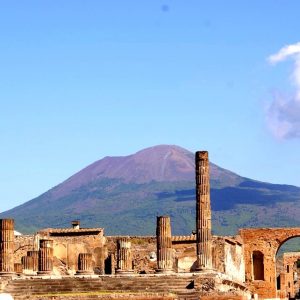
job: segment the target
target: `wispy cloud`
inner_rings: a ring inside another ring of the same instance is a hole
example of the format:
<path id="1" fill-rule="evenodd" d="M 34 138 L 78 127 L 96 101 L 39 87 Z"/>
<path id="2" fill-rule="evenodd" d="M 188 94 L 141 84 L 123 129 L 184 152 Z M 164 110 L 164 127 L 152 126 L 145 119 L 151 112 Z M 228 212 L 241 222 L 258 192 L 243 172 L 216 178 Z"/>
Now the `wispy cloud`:
<path id="1" fill-rule="evenodd" d="M 290 58 L 294 61 L 294 67 L 292 77 L 292 82 L 295 87 L 295 93 L 290 96 L 285 96 L 277 94 L 274 96 L 272 101 L 267 110 L 267 121 L 270 128 L 273 133 L 277 138 L 281 139 L 300 138 L 300 42 L 295 44 L 285 46 L 276 53 L 268 57 L 268 61 L 272 64 L 276 64 Z"/>

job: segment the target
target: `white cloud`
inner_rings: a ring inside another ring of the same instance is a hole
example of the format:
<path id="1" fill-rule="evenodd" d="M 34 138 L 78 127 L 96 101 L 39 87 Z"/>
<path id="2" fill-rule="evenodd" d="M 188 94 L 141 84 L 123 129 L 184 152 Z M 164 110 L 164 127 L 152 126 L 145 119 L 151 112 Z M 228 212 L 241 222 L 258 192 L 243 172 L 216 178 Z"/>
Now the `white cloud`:
<path id="1" fill-rule="evenodd" d="M 280 51 L 275 54 L 272 55 L 268 58 L 271 63 L 276 63 L 285 60 L 287 57 L 299 54 L 300 52 L 300 42 L 298 43 L 286 46 L 280 49 Z"/>
<path id="2" fill-rule="evenodd" d="M 300 42 L 298 43 L 286 46 L 281 49 L 275 54 L 269 56 L 268 60 L 271 64 L 275 64 L 283 61 L 289 58 L 293 59 L 294 63 L 293 77 L 293 83 L 296 89 L 294 95 L 290 96 L 277 95 L 273 97 L 273 99 L 267 110 L 267 121 L 270 128 L 273 134 L 278 138 L 283 139 L 296 138 L 300 138 Z"/>

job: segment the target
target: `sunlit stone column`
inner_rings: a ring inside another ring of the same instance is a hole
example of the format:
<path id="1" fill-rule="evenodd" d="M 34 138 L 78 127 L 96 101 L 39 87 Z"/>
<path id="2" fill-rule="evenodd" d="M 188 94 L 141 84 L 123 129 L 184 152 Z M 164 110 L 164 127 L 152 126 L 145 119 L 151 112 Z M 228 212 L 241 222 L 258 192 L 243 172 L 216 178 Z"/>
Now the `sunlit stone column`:
<path id="1" fill-rule="evenodd" d="M 157 268 L 156 272 L 168 273 L 172 273 L 173 271 L 173 258 L 172 241 L 171 230 L 170 217 L 166 216 L 158 216 L 157 219 L 156 235 L 157 239 Z"/>
<path id="2" fill-rule="evenodd" d="M 33 257 L 29 256 L 24 256 L 21 258 L 21 262 L 23 267 L 23 273 L 26 274 L 33 274 Z"/>
<path id="3" fill-rule="evenodd" d="M 14 273 L 14 220 L 12 219 L 0 219 L 0 276 L 10 275 Z"/>
<path id="4" fill-rule="evenodd" d="M 27 255 L 28 257 L 32 257 L 33 263 L 32 261 L 33 265 L 32 269 L 35 273 L 36 272 L 38 271 L 39 259 L 39 251 L 33 250 L 31 251 L 27 251 Z"/>
<path id="5" fill-rule="evenodd" d="M 116 273 L 119 274 L 129 274 L 133 272 L 132 267 L 132 260 L 131 243 L 129 238 L 127 237 L 122 237 L 117 240 L 117 268 Z"/>
<path id="6" fill-rule="evenodd" d="M 106 247 L 102 246 L 104 247 L 101 247 L 100 253 L 99 264 L 98 262 L 99 266 L 99 273 L 102 275 L 106 274 L 105 273 L 105 255 L 107 251 Z"/>
<path id="7" fill-rule="evenodd" d="M 53 242 L 52 240 L 42 239 L 40 241 L 39 260 L 38 274 L 43 275 L 52 274 L 53 270 Z"/>
<path id="8" fill-rule="evenodd" d="M 14 272 L 19 275 L 23 273 L 23 267 L 22 263 L 14 263 Z"/>
<path id="9" fill-rule="evenodd" d="M 77 274 L 80 275 L 92 274 L 93 273 L 92 262 L 92 254 L 90 253 L 80 253 L 78 257 L 78 269 Z"/>
<path id="10" fill-rule="evenodd" d="M 211 230 L 211 216 L 210 193 L 210 181 L 209 164 L 208 151 L 199 151 L 195 153 L 196 176 L 196 235 L 197 251 L 197 263 L 196 270 L 200 271 L 212 269 L 212 263 Z"/>

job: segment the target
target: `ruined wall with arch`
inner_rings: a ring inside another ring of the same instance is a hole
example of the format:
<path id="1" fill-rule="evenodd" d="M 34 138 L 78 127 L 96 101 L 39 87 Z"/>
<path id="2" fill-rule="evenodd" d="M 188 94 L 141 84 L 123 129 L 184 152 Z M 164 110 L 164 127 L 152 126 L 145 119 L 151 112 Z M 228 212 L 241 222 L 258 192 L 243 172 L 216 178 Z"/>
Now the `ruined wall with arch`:
<path id="1" fill-rule="evenodd" d="M 253 293 L 257 293 L 262 298 L 276 298 L 281 293 L 277 289 L 276 262 L 276 255 L 281 245 L 291 238 L 300 237 L 300 228 L 251 228 L 247 229 L 242 229 L 238 232 L 242 239 L 244 248 L 245 272 L 245 279 L 247 285 Z"/>

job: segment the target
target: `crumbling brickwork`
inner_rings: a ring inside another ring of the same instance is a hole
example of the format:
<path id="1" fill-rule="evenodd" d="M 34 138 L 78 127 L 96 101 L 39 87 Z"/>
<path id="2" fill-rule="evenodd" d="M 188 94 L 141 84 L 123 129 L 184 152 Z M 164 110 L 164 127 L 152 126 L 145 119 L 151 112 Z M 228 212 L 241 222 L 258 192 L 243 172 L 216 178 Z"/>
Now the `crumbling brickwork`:
<path id="1" fill-rule="evenodd" d="M 246 283 L 253 293 L 257 293 L 262 299 L 276 298 L 277 294 L 276 259 L 276 254 L 281 245 L 286 241 L 291 238 L 300 236 L 300 228 L 255 228 L 251 229 L 241 229 L 240 232 L 244 247 L 245 275 Z M 263 278 L 259 278 L 259 274 L 263 274 Z"/>
<path id="2" fill-rule="evenodd" d="M 299 290 L 299 286 L 297 268 L 297 262 L 300 258 L 300 252 L 293 252 L 289 253 L 284 253 L 282 259 L 282 265 L 280 269 L 280 272 L 277 272 L 277 283 L 279 283 L 279 286 L 277 286 L 280 290 L 279 292 L 282 297 L 286 297 L 295 298 L 297 292 L 298 294 Z"/>

